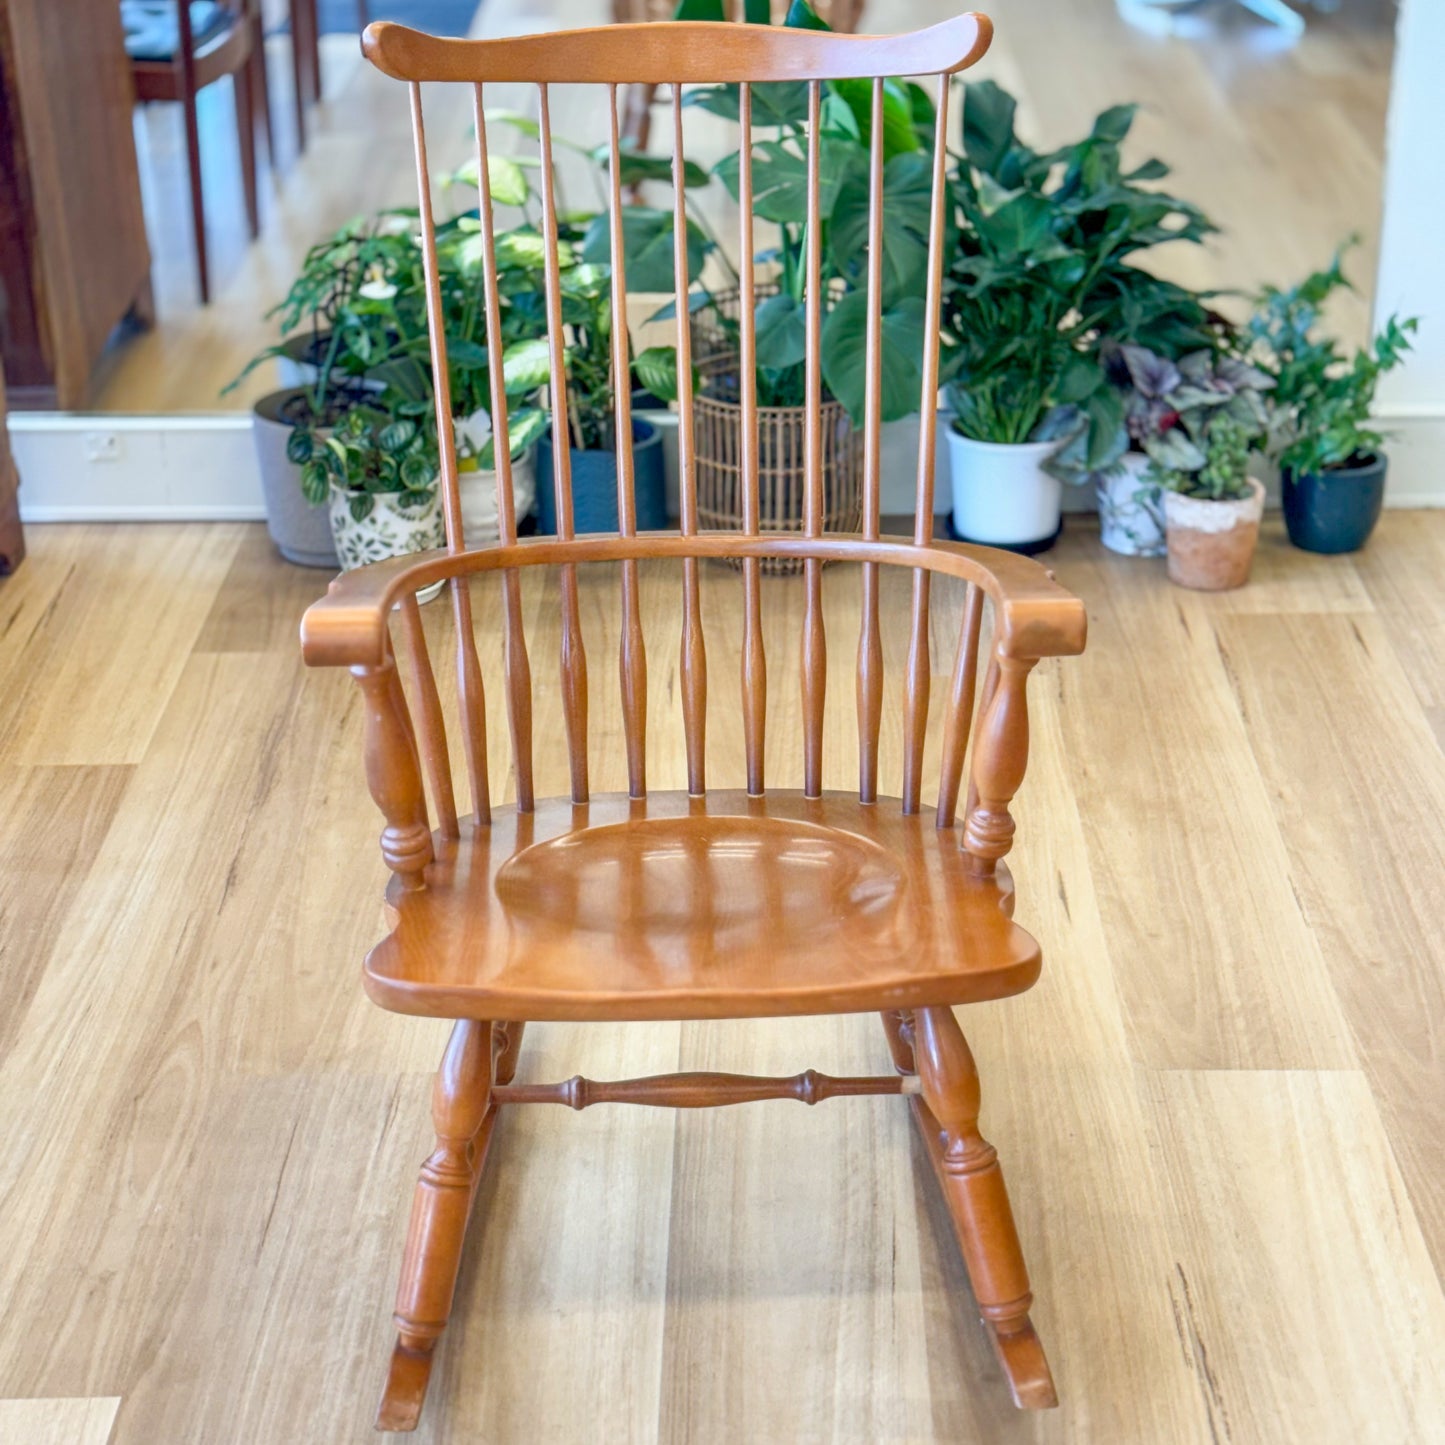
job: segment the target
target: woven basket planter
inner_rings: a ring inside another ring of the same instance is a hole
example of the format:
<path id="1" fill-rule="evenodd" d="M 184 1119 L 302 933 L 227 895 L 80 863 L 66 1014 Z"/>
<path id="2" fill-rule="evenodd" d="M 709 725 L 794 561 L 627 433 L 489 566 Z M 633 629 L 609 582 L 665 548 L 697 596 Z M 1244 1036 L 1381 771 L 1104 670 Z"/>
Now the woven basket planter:
<path id="1" fill-rule="evenodd" d="M 743 527 L 741 454 L 743 409 L 736 400 L 699 394 L 695 402 L 697 496 L 700 527 L 705 530 L 741 531 Z M 804 525 L 806 407 L 759 407 L 759 526 L 763 532 L 802 532 Z M 829 399 L 822 404 L 821 431 L 822 437 L 823 527 L 825 532 L 856 532 L 861 524 L 862 439 L 842 405 Z M 780 576 L 800 572 L 804 564 L 796 559 L 764 559 L 763 572 Z M 740 566 L 738 559 L 729 559 L 729 565 Z"/>

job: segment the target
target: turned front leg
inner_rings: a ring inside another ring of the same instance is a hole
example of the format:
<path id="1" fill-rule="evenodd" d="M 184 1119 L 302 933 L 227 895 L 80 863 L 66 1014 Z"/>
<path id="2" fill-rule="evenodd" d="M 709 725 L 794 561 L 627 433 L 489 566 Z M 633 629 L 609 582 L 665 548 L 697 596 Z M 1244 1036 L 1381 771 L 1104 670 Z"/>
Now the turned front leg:
<path id="1" fill-rule="evenodd" d="M 979 1133 L 980 1086 L 973 1057 L 951 1008 L 935 1007 L 914 1011 L 914 1044 L 923 1098 L 940 1131 L 938 1169 L 981 1316 L 989 1329 L 1017 1404 L 1026 1408 L 1048 1408 L 1058 1403 L 1051 1376 L 1030 1319 L 1031 1289 L 996 1151 Z"/>
<path id="2" fill-rule="evenodd" d="M 389 657 L 380 667 L 352 667 L 365 698 L 365 761 L 369 791 L 387 822 L 381 837 L 381 850 L 385 861 L 409 889 L 424 887 L 424 870 L 434 857 L 414 736 L 394 661 Z"/>
<path id="3" fill-rule="evenodd" d="M 407 1430 L 414 1429 L 425 1397 L 434 1346 L 444 1331 L 449 1318 L 473 1196 L 484 1158 L 494 1112 L 489 1107 L 493 1049 L 492 1025 L 487 1022 L 463 1020 L 456 1023 L 434 1085 L 432 1110 L 437 1146 L 423 1164 L 416 1189 L 394 1316 L 398 1338 L 378 1417 L 378 1429 Z"/>
<path id="4" fill-rule="evenodd" d="M 989 873 L 1012 846 L 1016 826 L 1008 807 L 1023 780 L 1027 763 L 1029 732 L 1026 697 L 1027 678 L 1037 660 L 995 654 L 985 690 L 984 708 L 975 742 L 969 805 L 962 842 L 976 872 Z"/>

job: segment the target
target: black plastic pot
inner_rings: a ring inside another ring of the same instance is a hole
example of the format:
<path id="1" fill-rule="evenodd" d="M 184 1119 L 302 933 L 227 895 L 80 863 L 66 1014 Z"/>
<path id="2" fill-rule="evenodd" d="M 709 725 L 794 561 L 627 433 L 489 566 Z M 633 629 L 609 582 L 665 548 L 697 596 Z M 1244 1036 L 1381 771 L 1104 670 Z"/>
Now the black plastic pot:
<path id="1" fill-rule="evenodd" d="M 1382 508 L 1388 459 L 1378 452 L 1361 465 L 1328 469 L 1322 473 L 1297 476 L 1287 471 L 1282 475 L 1282 500 L 1289 540 L 1298 548 L 1319 554 L 1339 554 L 1358 550 L 1365 545 L 1378 520 Z"/>
<path id="2" fill-rule="evenodd" d="M 575 534 L 618 531 L 616 452 L 609 450 L 571 450 L 573 519 Z M 639 419 L 633 419 L 634 492 L 637 530 L 663 530 L 667 524 L 665 500 L 665 469 L 662 439 L 656 428 Z M 539 441 L 537 457 L 537 532 L 543 535 L 556 534 L 552 436 L 550 431 Z"/>

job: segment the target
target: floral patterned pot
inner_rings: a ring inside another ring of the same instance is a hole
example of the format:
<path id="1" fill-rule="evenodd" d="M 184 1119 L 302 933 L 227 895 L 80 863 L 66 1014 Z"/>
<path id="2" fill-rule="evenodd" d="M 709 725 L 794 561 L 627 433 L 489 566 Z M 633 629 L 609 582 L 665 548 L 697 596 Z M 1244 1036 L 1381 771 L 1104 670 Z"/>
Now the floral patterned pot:
<path id="1" fill-rule="evenodd" d="M 1249 495 L 1241 499 L 1220 501 L 1197 498 L 1170 491 L 1165 494 L 1168 566 L 1168 576 L 1178 585 L 1197 590 L 1231 590 L 1248 582 L 1259 531 L 1265 493 L 1260 481 L 1248 477 Z"/>
<path id="2" fill-rule="evenodd" d="M 445 535 L 439 491 L 361 494 L 351 493 L 332 488 L 329 510 L 332 534 L 342 570 L 352 570 L 389 557 L 424 551 L 444 545 Z M 371 501 L 368 509 L 359 505 L 363 499 Z"/>
<path id="3" fill-rule="evenodd" d="M 1140 453 L 1127 453 L 1112 472 L 1099 478 L 1096 486 L 1102 543 L 1111 550 L 1122 555 L 1150 557 L 1163 556 L 1166 551 L 1164 505 L 1160 485 L 1147 480 L 1151 459 Z"/>

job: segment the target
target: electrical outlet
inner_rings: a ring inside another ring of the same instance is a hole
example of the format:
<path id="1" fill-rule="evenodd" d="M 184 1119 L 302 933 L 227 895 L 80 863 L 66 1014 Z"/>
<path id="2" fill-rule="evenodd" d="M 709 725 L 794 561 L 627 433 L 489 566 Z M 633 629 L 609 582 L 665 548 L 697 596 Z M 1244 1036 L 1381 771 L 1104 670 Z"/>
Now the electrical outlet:
<path id="1" fill-rule="evenodd" d="M 114 432 L 95 431 L 83 433 L 83 444 L 85 459 L 91 463 L 101 463 L 116 462 L 121 459 L 123 450 L 120 436 Z"/>

